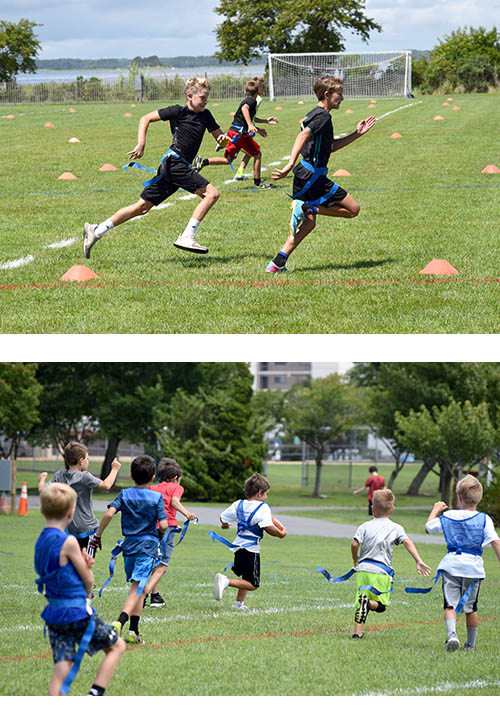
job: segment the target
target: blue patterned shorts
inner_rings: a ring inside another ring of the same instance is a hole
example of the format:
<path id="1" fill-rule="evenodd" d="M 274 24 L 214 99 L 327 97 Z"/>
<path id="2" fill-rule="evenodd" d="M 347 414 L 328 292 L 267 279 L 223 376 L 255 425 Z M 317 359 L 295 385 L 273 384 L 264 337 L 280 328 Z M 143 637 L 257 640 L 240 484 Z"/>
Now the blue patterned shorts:
<path id="1" fill-rule="evenodd" d="M 85 618 L 74 622 L 59 625 L 47 624 L 54 663 L 65 661 L 73 661 L 77 653 L 77 648 L 87 627 L 89 619 Z M 96 614 L 94 613 L 95 628 L 94 633 L 87 649 L 86 653 L 92 656 L 99 651 L 114 645 L 119 637 L 116 631 Z"/>

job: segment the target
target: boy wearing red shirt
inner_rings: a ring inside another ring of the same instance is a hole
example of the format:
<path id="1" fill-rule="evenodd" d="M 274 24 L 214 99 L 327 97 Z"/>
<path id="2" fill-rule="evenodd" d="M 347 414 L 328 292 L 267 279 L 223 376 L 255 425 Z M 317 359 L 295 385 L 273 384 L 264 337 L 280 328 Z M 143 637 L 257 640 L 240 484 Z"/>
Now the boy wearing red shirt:
<path id="1" fill-rule="evenodd" d="M 158 470 L 159 484 L 151 486 L 150 489 L 161 493 L 164 502 L 167 518 L 168 528 L 165 534 L 166 538 L 166 546 L 162 548 L 162 553 L 160 562 L 155 568 L 145 589 L 145 605 L 147 597 L 151 594 L 150 607 L 165 607 L 165 602 L 159 593 L 159 582 L 166 571 L 173 551 L 175 534 L 178 528 L 178 523 L 175 512 L 180 512 L 189 520 L 195 520 L 197 516 L 185 508 L 180 502 L 184 489 L 179 483 L 183 473 L 181 468 L 175 459 L 165 458 L 159 462 Z"/>
<path id="2" fill-rule="evenodd" d="M 373 495 L 375 491 L 385 488 L 385 478 L 380 474 L 378 474 L 378 470 L 376 466 L 371 466 L 369 469 L 369 475 L 363 487 L 362 487 L 353 491 L 355 495 L 368 489 L 368 513 L 371 517 L 373 513 L 372 502 L 373 504 Z"/>

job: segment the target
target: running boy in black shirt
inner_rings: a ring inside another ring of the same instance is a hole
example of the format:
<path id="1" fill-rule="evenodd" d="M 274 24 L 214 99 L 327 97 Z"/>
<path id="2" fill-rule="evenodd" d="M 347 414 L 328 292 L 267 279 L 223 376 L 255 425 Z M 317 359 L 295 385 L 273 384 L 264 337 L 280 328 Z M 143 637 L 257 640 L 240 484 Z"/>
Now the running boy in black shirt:
<path id="1" fill-rule="evenodd" d="M 373 115 L 359 122 L 355 131 L 349 135 L 335 140 L 330 111 L 339 108 L 343 99 L 343 82 L 334 76 L 323 76 L 316 80 L 313 90 L 319 100 L 317 106 L 309 112 L 303 121 L 301 131 L 296 138 L 288 164 L 282 169 L 273 170 L 272 179 L 278 180 L 284 177 L 294 168 L 293 197 L 293 210 L 291 224 L 291 233 L 281 250 L 265 269 L 269 272 L 278 272 L 287 271 L 285 264 L 289 256 L 305 237 L 316 227 L 316 214 L 336 217 L 353 218 L 359 214 L 360 206 L 345 190 L 327 178 L 327 164 L 331 153 L 344 147 L 366 133 L 374 124 L 376 119 Z M 298 166 L 293 167 L 300 153 L 303 158 Z"/>
<path id="2" fill-rule="evenodd" d="M 260 81 L 252 79 L 245 84 L 245 91 L 246 97 L 240 104 L 235 114 L 230 128 L 227 132 L 229 142 L 224 153 L 224 157 L 202 158 L 201 156 L 197 157 L 194 163 L 194 167 L 199 170 L 206 166 L 221 165 L 231 165 L 240 150 L 249 156 L 254 158 L 254 186 L 261 188 L 270 188 L 275 186 L 261 182 L 261 170 L 262 154 L 259 146 L 251 135 L 258 134 L 263 137 L 267 137 L 267 131 L 256 127 L 254 123 L 278 123 L 274 116 L 267 119 L 257 119 L 255 115 L 257 110 L 258 104 L 257 98 L 261 87 Z"/>
<path id="3" fill-rule="evenodd" d="M 149 124 L 158 121 L 170 121 L 173 138 L 172 144 L 162 159 L 156 175 L 153 179 L 144 183 L 145 188 L 136 203 L 120 209 L 110 218 L 97 225 L 85 223 L 83 245 L 84 256 L 90 259 L 90 252 L 94 244 L 109 230 L 133 218 L 147 214 L 152 207 L 158 205 L 181 188 L 199 196 L 202 200 L 196 207 L 186 228 L 173 244 L 178 248 L 197 253 L 205 253 L 209 250 L 196 242 L 195 233 L 201 221 L 220 196 L 218 190 L 198 173 L 191 164 L 197 153 L 206 130 L 212 134 L 218 143 L 225 143 L 227 139 L 212 115 L 206 108 L 210 86 L 207 79 L 194 77 L 186 82 L 184 89 L 187 101 L 185 106 L 175 105 L 146 114 L 140 120 L 138 130 L 138 141 L 136 147 L 126 154 L 133 159 L 141 158 L 145 151 L 146 136 Z M 129 166 L 143 167 L 132 162 Z"/>

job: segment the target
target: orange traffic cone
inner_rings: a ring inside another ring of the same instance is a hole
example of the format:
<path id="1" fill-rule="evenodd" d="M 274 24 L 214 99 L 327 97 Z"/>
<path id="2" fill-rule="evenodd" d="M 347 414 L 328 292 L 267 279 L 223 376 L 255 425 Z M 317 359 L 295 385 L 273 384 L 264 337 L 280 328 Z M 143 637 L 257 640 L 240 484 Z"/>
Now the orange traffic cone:
<path id="1" fill-rule="evenodd" d="M 6 514 L 9 514 L 9 510 L 8 505 L 7 494 L 3 500 L 2 512 Z"/>
<path id="2" fill-rule="evenodd" d="M 27 485 L 25 480 L 22 485 L 21 495 L 20 497 L 18 509 L 18 516 L 28 516 L 28 502 Z"/>

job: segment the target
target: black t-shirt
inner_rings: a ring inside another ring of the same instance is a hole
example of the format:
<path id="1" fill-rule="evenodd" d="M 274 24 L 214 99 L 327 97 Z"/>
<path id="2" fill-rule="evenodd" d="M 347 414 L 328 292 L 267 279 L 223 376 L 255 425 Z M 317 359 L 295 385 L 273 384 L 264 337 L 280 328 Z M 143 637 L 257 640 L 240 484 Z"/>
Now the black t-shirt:
<path id="1" fill-rule="evenodd" d="M 169 121 L 173 136 L 173 141 L 170 147 L 190 163 L 194 160 L 199 151 L 205 130 L 212 132 L 220 127 L 219 126 L 210 111 L 206 109 L 201 112 L 196 112 L 191 110 L 186 106 L 174 105 L 158 110 L 161 121 Z"/>
<path id="2" fill-rule="evenodd" d="M 252 121 L 256 113 L 258 104 L 255 97 L 246 97 L 241 103 L 233 119 L 232 123 L 237 126 L 243 126 L 243 133 L 248 133 L 248 127 L 247 122 L 242 112 L 242 107 L 247 104 L 249 110 Z"/>
<path id="3" fill-rule="evenodd" d="M 326 167 L 331 153 L 333 139 L 334 137 L 332 120 L 329 112 L 324 108 L 317 106 L 308 113 L 302 123 L 302 129 L 310 129 L 311 133 L 311 137 L 305 144 L 301 152 L 304 159 L 315 167 Z"/>

